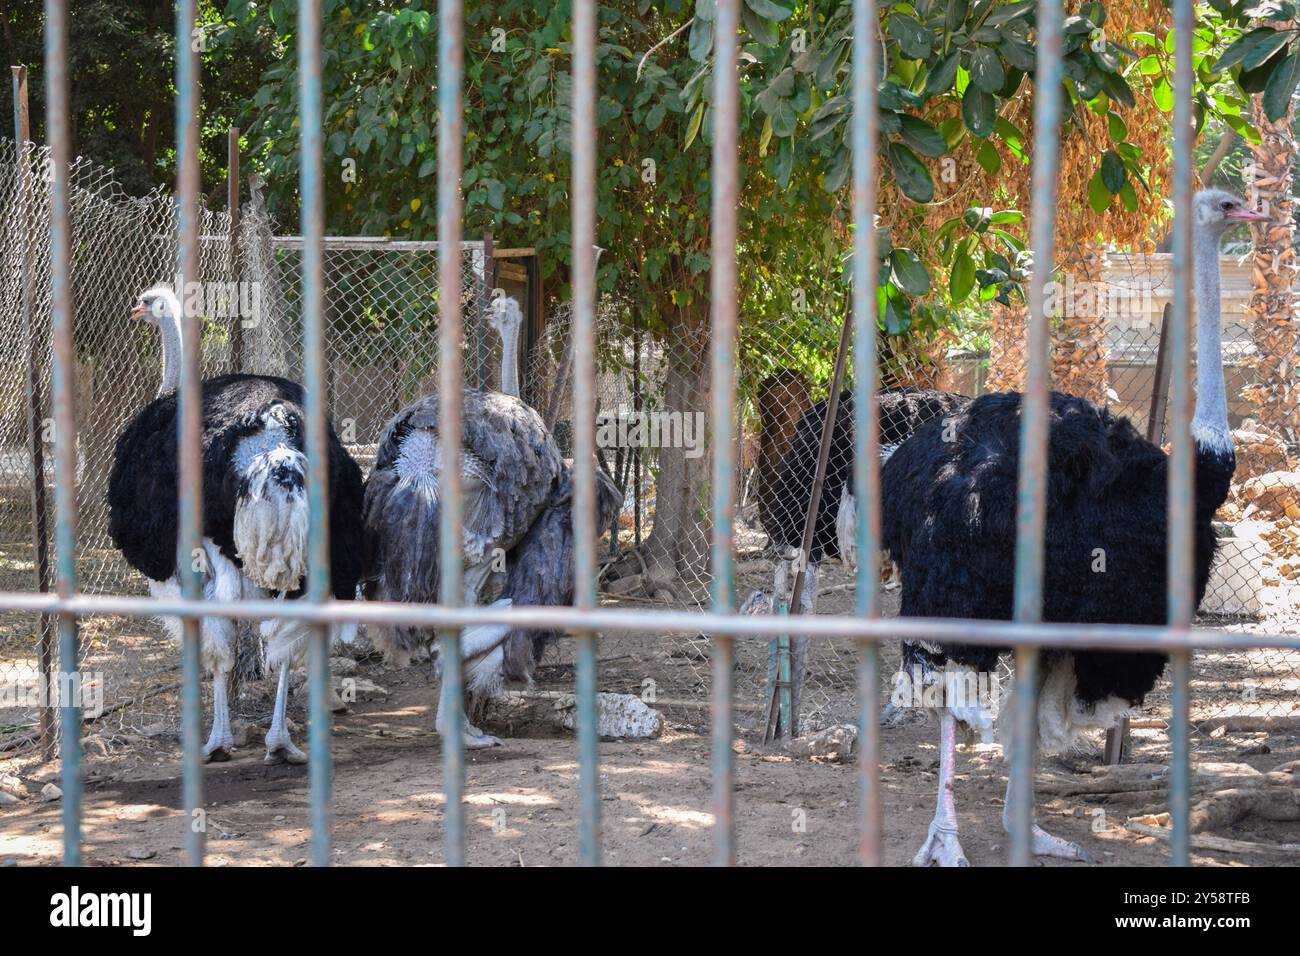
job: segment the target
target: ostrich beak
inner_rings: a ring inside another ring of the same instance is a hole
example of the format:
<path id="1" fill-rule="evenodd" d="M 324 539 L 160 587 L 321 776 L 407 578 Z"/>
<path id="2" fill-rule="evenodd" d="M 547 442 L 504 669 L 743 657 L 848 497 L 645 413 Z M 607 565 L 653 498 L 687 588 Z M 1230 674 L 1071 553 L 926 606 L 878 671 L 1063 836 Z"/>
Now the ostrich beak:
<path id="1" fill-rule="evenodd" d="M 143 319 L 148 315 L 149 311 L 148 307 L 143 304 L 143 302 L 137 302 L 133 307 L 130 314 L 132 319 L 137 320 Z"/>
<path id="2" fill-rule="evenodd" d="M 1263 222 L 1271 219 L 1268 215 L 1243 208 L 1228 211 L 1224 217 L 1231 220 L 1247 222 Z"/>

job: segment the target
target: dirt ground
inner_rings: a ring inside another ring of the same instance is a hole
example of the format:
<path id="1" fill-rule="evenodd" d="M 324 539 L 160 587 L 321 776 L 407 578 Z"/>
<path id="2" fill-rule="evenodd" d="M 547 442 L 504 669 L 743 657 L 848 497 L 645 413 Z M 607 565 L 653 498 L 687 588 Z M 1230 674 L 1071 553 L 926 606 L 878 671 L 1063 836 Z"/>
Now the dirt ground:
<path id="1" fill-rule="evenodd" d="M 357 704 L 334 720 L 334 860 L 345 865 L 435 864 L 441 861 L 441 746 L 431 729 L 433 689 L 428 665 L 390 671 L 377 664 L 363 671 L 389 693 Z M 577 862 L 576 753 L 572 737 L 535 723 L 523 728 L 495 725 L 496 733 L 521 732 L 499 748 L 467 755 L 468 860 L 481 865 L 568 865 Z M 703 733 L 671 727 L 657 740 L 603 742 L 600 749 L 604 853 L 608 864 L 693 866 L 710 859 L 709 740 Z M 855 856 L 856 765 L 797 759 L 738 740 L 736 805 L 739 861 L 747 865 L 851 864 Z M 148 737 L 105 730 L 89 735 L 86 760 L 85 857 L 89 865 L 163 865 L 180 863 L 184 821 L 180 807 L 179 744 L 169 733 Z M 231 763 L 209 765 L 205 772 L 209 862 L 214 865 L 297 865 L 309 856 L 307 768 L 263 765 L 259 730 Z M 905 865 L 922 841 L 933 811 L 937 761 L 934 725 L 921 720 L 882 732 L 886 863 Z M 42 784 L 57 780 L 57 762 L 41 766 L 29 751 L 0 761 L 0 775 L 17 775 L 31 794 L 15 806 L 0 808 L 0 863 L 53 864 L 60 857 L 60 803 L 41 800 Z M 1008 852 L 999 821 L 1006 775 L 996 748 L 978 747 L 960 754 L 956 797 L 964 847 L 973 865 L 998 865 Z M 1166 845 L 1123 829 L 1125 814 L 1076 798 L 1039 800 L 1040 821 L 1051 831 L 1083 843 L 1102 865 L 1160 865 L 1166 861 Z M 1265 770 L 1300 757 L 1300 740 L 1293 734 L 1254 735 L 1197 747 L 1197 760 L 1233 758 Z M 1219 836 L 1268 844 L 1296 841 L 1295 825 L 1250 819 Z M 1164 731 L 1140 730 L 1135 735 L 1135 758 L 1146 763 L 1168 759 Z M 1277 865 L 1285 856 L 1197 853 L 1195 862 L 1216 865 Z M 1085 772 L 1100 759 L 1085 752 L 1043 767 L 1057 773 Z M 1271 752 L 1239 757 L 1238 752 L 1263 742 Z"/>

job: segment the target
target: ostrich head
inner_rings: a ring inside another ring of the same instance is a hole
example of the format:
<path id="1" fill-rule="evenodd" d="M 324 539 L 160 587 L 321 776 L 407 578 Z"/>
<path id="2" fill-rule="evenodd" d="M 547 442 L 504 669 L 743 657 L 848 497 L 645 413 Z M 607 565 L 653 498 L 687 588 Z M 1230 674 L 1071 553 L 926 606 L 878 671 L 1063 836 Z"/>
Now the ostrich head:
<path id="1" fill-rule="evenodd" d="M 133 320 L 150 322 L 159 328 L 162 346 L 162 378 L 158 395 L 172 393 L 178 388 L 181 362 L 181 307 L 178 299 L 170 287 L 165 284 L 159 284 L 140 294 L 130 313 Z"/>
<path id="2" fill-rule="evenodd" d="M 148 321 L 160 326 L 165 323 L 178 321 L 179 301 L 171 289 L 163 283 L 149 289 L 139 295 L 130 313 L 132 319 Z"/>
<path id="3" fill-rule="evenodd" d="M 1216 238 L 1233 225 L 1245 222 L 1261 222 L 1270 219 L 1267 215 L 1250 210 L 1241 199 L 1226 191 L 1208 189 L 1197 192 L 1193 200 L 1193 218 L 1196 228 Z"/>
<path id="4" fill-rule="evenodd" d="M 512 297 L 502 295 L 492 300 L 489 321 L 491 325 L 501 337 L 502 343 L 501 392 L 516 397 L 520 396 L 518 374 L 518 346 L 523 317 L 519 302 Z"/>

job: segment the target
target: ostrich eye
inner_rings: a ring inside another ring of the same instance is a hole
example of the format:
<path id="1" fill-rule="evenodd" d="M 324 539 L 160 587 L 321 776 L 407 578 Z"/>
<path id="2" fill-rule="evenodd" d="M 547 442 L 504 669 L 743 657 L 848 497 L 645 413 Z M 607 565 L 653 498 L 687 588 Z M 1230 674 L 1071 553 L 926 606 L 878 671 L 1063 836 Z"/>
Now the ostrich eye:
<path id="1" fill-rule="evenodd" d="M 1235 203 L 1231 201 L 1225 201 L 1221 204 L 1221 208 L 1225 211 L 1228 211 L 1235 207 Z"/>

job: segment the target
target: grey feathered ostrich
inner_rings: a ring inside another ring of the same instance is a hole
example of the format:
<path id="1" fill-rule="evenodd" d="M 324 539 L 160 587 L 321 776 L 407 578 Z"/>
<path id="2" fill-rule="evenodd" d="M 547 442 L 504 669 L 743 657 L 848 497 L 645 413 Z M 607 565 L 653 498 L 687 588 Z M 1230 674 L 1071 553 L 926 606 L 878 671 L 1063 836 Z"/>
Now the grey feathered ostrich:
<path id="1" fill-rule="evenodd" d="M 506 557 L 506 578 L 500 597 L 525 606 L 565 606 L 573 603 L 574 535 L 572 525 L 573 461 L 565 458 L 560 474 L 544 508 L 525 536 Z M 519 398 L 518 346 L 523 314 L 516 299 L 502 296 L 494 301 L 490 321 L 502 340 L 501 393 Z M 505 639 L 502 679 L 531 683 L 534 669 L 548 643 L 558 639 L 561 632 L 530 629 L 512 629 Z M 610 475 L 597 466 L 597 529 L 607 527 L 622 502 L 622 493 Z"/>
<path id="2" fill-rule="evenodd" d="M 308 462 L 303 450 L 303 387 L 279 377 L 235 374 L 202 381 L 203 583 L 205 599 L 231 601 L 247 598 L 290 598 L 300 596 L 307 565 L 308 506 L 305 486 Z M 109 534 L 130 565 L 145 575 L 154 597 L 177 597 L 180 593 L 177 575 L 177 388 L 181 377 L 181 305 L 169 287 L 159 285 L 142 294 L 130 315 L 157 325 L 162 339 L 163 367 L 159 395 L 127 424 L 117 440 L 108 488 Z M 353 599 L 360 573 L 362 472 L 329 429 L 329 508 L 332 586 L 336 599 Z M 289 667 L 304 651 L 310 628 L 303 622 L 275 620 L 262 623 L 268 665 L 280 669 L 272 723 L 266 737 L 267 761 L 306 762 L 306 756 L 291 740 L 285 720 Z M 202 752 L 205 760 L 228 760 L 233 743 L 227 697 L 227 677 L 234 663 L 235 621 L 216 617 L 201 620 L 201 662 L 213 676 L 213 725 Z M 181 633 L 179 618 L 163 617 L 164 626 L 179 640 Z M 339 637 L 356 630 L 353 625 L 336 628 Z"/>
<path id="3" fill-rule="evenodd" d="M 508 557 L 546 508 L 563 468 L 558 448 L 536 412 L 511 394 L 468 388 L 463 393 L 461 471 L 463 512 L 464 604 L 474 606 L 491 576 L 508 568 Z M 388 424 L 380 440 L 377 461 L 365 485 L 363 568 L 365 595 L 370 599 L 433 603 L 438 601 L 441 563 L 438 542 L 442 445 L 439 427 L 438 397 L 424 397 L 398 413 Z M 486 625 L 463 631 L 462 653 L 471 710 L 478 711 L 477 702 L 498 694 L 504 682 L 502 644 L 511 629 Z M 522 316 L 514 299 L 502 298 L 493 302 L 491 321 L 503 338 L 503 382 L 517 390 L 517 337 Z M 431 646 L 433 632 L 426 629 L 392 628 L 379 630 L 375 645 L 401 662 L 413 649 Z M 500 742 L 465 720 L 463 741 L 468 748 L 490 747 Z M 448 717 L 441 702 L 434 726 L 442 733 Z"/>
<path id="4" fill-rule="evenodd" d="M 1012 615 L 1019 437 L 1020 394 L 983 395 L 949 420 L 947 433 L 937 421 L 924 426 L 887 461 L 883 474 L 883 543 L 902 570 L 902 615 L 1006 620 Z M 1051 394 L 1043 617 L 1048 622 L 1167 624 L 1168 456 L 1138 434 L 1129 421 L 1077 397 Z M 1228 422 L 1221 351 L 1219 240 L 1236 223 L 1266 220 L 1229 193 L 1211 190 L 1197 193 L 1193 202 L 1195 295 L 1197 307 L 1197 393 L 1195 418 L 1194 591 L 1198 603 L 1204 595 L 1216 546 L 1211 519 L 1226 497 L 1236 462 Z M 1037 731 L 1039 750 L 1050 753 L 1068 749 L 1083 731 L 1112 725 L 1115 717 L 1140 704 L 1164 671 L 1165 655 L 1149 652 L 1047 650 L 1042 653 Z M 927 838 L 914 860 L 915 864 L 969 865 L 958 840 L 953 794 L 956 726 L 990 729 L 992 702 L 980 697 L 978 675 L 994 672 L 1000 648 L 905 642 L 902 697 L 913 703 L 921 686 L 943 686 L 938 803 Z M 1088 860 L 1081 846 L 1050 835 L 1034 822 L 1031 844 L 1034 854 Z"/>

